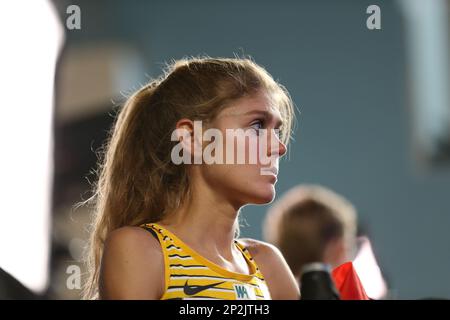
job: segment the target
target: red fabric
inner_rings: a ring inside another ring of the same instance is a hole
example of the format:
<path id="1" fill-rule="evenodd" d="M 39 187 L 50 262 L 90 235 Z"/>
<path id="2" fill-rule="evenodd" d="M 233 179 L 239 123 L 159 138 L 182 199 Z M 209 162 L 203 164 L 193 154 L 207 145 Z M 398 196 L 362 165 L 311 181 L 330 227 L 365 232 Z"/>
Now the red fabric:
<path id="1" fill-rule="evenodd" d="M 339 292 L 341 300 L 370 300 L 366 293 L 360 280 L 353 266 L 352 262 L 347 262 L 335 268 L 332 272 L 332 277 L 334 281 L 336 288 Z"/>

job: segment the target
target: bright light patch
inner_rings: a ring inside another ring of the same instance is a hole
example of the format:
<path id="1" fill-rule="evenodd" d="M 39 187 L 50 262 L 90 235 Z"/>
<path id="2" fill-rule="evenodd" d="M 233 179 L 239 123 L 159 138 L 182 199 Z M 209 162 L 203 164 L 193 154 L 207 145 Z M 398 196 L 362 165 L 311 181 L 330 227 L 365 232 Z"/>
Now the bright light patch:
<path id="1" fill-rule="evenodd" d="M 360 238 L 361 243 L 359 251 L 356 258 L 353 262 L 354 267 L 360 279 L 367 294 L 371 298 L 376 299 L 380 299 L 386 296 L 387 292 L 387 287 L 375 258 L 370 242 L 365 236 Z"/>
<path id="2" fill-rule="evenodd" d="M 48 272 L 49 243 L 50 237 L 49 218 L 51 199 L 51 186 L 53 170 L 53 152 L 52 127 L 54 76 L 57 57 L 63 40 L 63 32 L 54 9 L 49 1 L 41 0 L 25 1 L 11 0 L 1 2 L 0 7 L 1 52 L 0 57 L 0 83 L 2 90 L 2 100 L 0 106 L 0 177 L 1 212 L 0 217 L 0 266 L 32 290 L 39 292 L 46 288 Z"/>

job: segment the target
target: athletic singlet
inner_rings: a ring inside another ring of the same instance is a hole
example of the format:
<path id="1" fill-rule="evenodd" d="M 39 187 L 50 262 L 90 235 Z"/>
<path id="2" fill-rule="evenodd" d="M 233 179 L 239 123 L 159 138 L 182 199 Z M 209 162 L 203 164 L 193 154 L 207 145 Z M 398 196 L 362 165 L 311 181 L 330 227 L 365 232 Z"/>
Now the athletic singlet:
<path id="1" fill-rule="evenodd" d="M 265 280 L 256 263 L 251 256 L 248 250 L 239 241 L 234 240 L 236 246 L 242 254 L 250 267 L 251 274 L 243 274 L 230 271 L 208 260 L 193 250 L 175 235 L 168 230 L 155 223 L 148 223 L 140 226 L 152 233 L 159 241 L 162 247 L 164 257 L 165 273 L 165 288 L 161 300 L 180 299 L 212 299 L 235 300 L 266 300 L 271 299 L 269 291 Z"/>

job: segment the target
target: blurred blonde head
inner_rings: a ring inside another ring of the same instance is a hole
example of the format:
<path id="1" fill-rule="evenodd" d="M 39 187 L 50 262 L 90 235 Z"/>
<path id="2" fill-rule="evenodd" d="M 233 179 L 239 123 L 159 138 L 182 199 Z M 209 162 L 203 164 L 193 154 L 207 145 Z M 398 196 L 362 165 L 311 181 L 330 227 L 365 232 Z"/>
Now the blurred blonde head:
<path id="1" fill-rule="evenodd" d="M 327 188 L 317 185 L 300 185 L 290 190 L 271 206 L 265 219 L 263 229 L 265 239 L 278 247 L 283 254 L 294 275 L 299 276 L 303 265 L 307 263 L 321 261 L 336 266 L 351 259 L 354 253 L 355 245 L 357 217 L 355 208 L 348 200 Z"/>

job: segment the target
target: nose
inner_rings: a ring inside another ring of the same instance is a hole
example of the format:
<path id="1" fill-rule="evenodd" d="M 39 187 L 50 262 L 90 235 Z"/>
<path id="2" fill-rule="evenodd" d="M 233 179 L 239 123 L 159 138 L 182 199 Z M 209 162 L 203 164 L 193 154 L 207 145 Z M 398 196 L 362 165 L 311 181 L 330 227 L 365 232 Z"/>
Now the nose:
<path id="1" fill-rule="evenodd" d="M 268 152 L 267 156 L 271 157 L 272 156 L 277 156 L 281 158 L 287 151 L 287 146 L 282 142 L 278 133 L 273 129 L 272 129 L 270 134 L 268 138 L 269 139 L 268 144 L 267 152 Z"/>
<path id="2" fill-rule="evenodd" d="M 287 151 L 287 147 L 280 139 L 279 142 L 279 157 L 281 157 L 285 155 Z"/>

